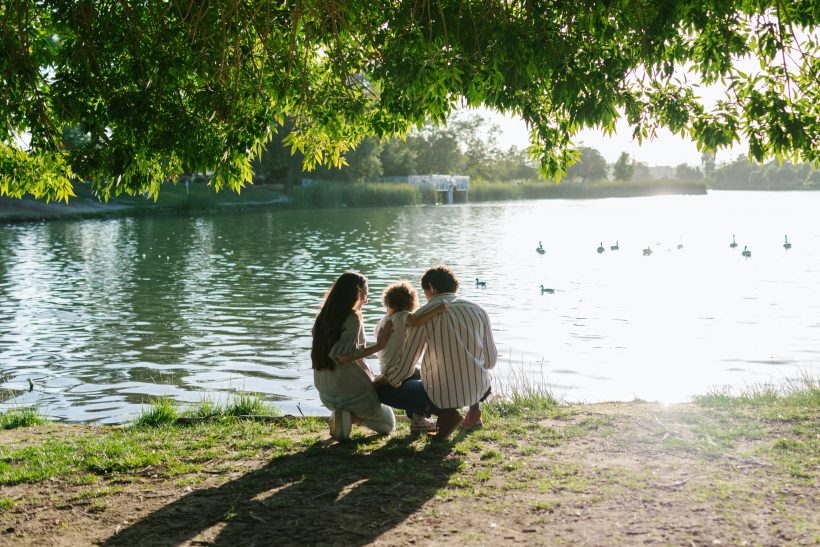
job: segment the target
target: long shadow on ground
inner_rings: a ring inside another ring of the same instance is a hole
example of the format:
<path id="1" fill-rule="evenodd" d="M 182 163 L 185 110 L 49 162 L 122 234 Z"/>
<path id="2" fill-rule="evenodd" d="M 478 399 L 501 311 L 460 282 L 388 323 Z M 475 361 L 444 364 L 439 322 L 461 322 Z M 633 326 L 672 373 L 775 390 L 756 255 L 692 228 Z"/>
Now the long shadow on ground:
<path id="1" fill-rule="evenodd" d="M 218 546 L 332 544 L 355 545 L 368 543 L 399 524 L 413 514 L 440 489 L 461 466 L 461 459 L 450 453 L 450 445 L 412 445 L 413 437 L 392 437 L 385 445 L 366 454 L 359 454 L 356 441 L 328 446 L 318 443 L 299 453 L 274 458 L 265 466 L 220 486 L 196 491 L 177 500 L 148 515 L 104 542 L 104 546 L 175 545 L 194 539 Z"/>

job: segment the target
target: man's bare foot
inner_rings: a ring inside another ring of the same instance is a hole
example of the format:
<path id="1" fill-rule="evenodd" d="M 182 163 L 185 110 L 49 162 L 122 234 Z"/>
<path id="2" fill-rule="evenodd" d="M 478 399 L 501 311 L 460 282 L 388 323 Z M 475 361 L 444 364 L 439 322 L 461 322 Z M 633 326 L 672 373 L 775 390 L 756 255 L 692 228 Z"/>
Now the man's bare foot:
<path id="1" fill-rule="evenodd" d="M 456 428 L 463 422 L 463 418 L 457 410 L 452 409 L 444 411 L 439 415 L 436 423 L 437 427 L 436 433 L 431 435 L 432 441 L 445 441 Z"/>
<path id="2" fill-rule="evenodd" d="M 467 412 L 463 423 L 461 427 L 464 429 L 478 429 L 483 427 L 483 422 L 481 418 L 481 409 L 473 410 L 472 409 Z"/>

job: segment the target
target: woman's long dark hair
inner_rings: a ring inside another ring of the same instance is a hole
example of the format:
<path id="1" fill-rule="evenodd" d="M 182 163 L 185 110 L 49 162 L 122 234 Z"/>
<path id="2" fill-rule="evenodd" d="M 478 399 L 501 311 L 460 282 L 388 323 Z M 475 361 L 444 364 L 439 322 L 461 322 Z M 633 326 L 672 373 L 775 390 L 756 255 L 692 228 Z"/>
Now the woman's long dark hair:
<path id="1" fill-rule="evenodd" d="M 329 355 L 332 346 L 339 340 L 343 323 L 354 310 L 354 306 L 359 298 L 359 289 L 364 287 L 368 280 L 364 275 L 354 272 L 345 272 L 335 282 L 326 298 L 314 324 L 311 357 L 313 370 L 332 370 L 336 367 Z"/>

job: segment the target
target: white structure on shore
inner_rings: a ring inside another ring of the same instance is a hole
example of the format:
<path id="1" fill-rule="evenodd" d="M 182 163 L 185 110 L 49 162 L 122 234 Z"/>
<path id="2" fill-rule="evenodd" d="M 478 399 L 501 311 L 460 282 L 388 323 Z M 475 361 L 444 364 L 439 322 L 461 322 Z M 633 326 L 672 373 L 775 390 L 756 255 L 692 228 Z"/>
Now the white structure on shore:
<path id="1" fill-rule="evenodd" d="M 457 202 L 466 202 L 468 194 L 470 182 L 470 176 L 448 175 L 431 174 L 433 175 L 413 175 L 401 177 L 379 177 L 376 182 L 393 183 L 406 183 L 424 186 L 434 186 L 437 192 L 442 194 L 442 202 L 449 204 Z"/>

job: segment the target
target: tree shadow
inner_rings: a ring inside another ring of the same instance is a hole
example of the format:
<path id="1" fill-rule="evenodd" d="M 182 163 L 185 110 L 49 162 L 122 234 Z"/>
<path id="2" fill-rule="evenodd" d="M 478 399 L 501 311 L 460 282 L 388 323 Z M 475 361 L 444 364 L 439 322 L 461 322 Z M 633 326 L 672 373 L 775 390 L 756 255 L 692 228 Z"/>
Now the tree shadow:
<path id="1" fill-rule="evenodd" d="M 451 453 L 451 444 L 414 444 L 414 437 L 392 437 L 381 447 L 367 453 L 359 448 L 373 437 L 330 445 L 320 441 L 298 453 L 273 458 L 268 464 L 220 486 L 195 491 L 151 513 L 105 541 L 103 546 L 176 545 L 188 542 L 230 547 L 241 545 L 368 544 L 412 515 L 445 485 L 462 464 L 461 458 Z"/>

